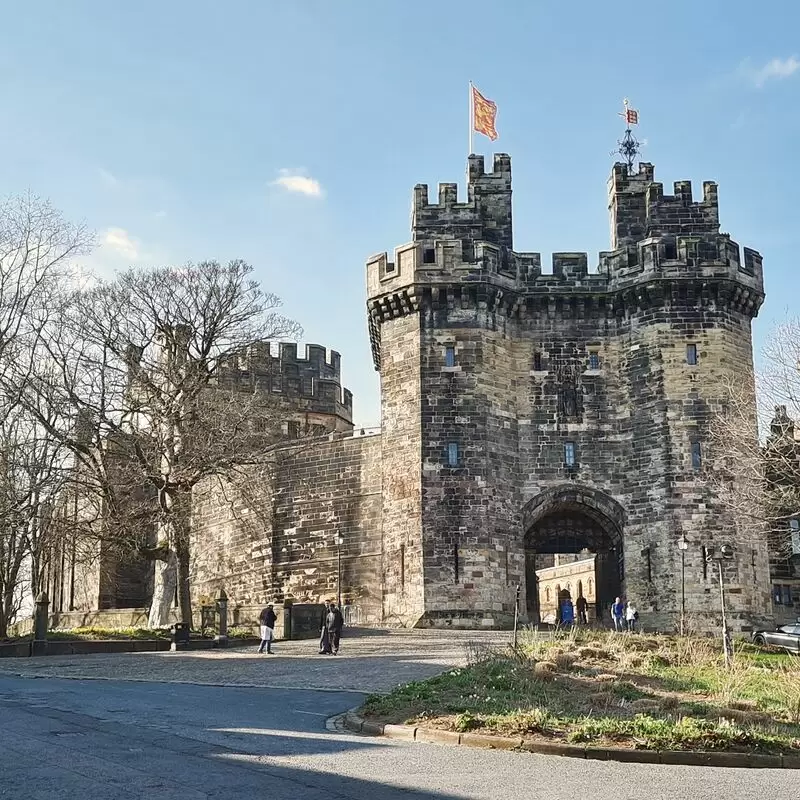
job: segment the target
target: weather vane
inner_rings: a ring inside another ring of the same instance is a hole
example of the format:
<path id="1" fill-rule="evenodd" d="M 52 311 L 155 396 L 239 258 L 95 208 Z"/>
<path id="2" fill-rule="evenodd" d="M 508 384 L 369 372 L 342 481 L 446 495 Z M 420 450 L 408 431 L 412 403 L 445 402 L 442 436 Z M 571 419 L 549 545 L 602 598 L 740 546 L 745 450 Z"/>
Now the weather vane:
<path id="1" fill-rule="evenodd" d="M 617 142 L 619 146 L 617 151 L 612 151 L 612 155 L 619 153 L 624 159 L 628 167 L 631 171 L 642 146 L 645 142 L 641 143 L 635 138 L 632 132 L 631 126 L 639 124 L 639 115 L 637 110 L 629 107 L 629 102 L 626 97 L 623 102 L 624 110 L 619 115 L 626 121 L 626 132 L 622 139 Z"/>

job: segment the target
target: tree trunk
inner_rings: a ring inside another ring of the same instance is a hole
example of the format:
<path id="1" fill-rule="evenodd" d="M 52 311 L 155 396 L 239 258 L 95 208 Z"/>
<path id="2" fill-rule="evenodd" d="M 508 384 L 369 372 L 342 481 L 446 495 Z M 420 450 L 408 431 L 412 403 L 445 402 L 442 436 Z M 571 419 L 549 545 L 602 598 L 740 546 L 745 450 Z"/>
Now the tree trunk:
<path id="1" fill-rule="evenodd" d="M 180 532 L 176 538 L 178 594 L 179 615 L 182 622 L 192 624 L 191 588 L 189 579 L 190 557 L 188 538 L 188 533 L 183 525 L 179 525 Z"/>
<path id="2" fill-rule="evenodd" d="M 11 607 L 10 609 L 11 603 L 8 602 L 8 597 L 4 596 L 3 599 L 2 604 L 0 604 L 0 641 L 7 638 L 8 630 L 8 625 L 10 621 Z"/>
<path id="3" fill-rule="evenodd" d="M 149 612 L 148 627 L 152 629 L 169 626 L 170 622 L 170 614 L 173 604 L 177 582 L 177 558 L 174 550 L 165 548 L 165 558 L 155 560 L 155 574 L 153 596 Z"/>

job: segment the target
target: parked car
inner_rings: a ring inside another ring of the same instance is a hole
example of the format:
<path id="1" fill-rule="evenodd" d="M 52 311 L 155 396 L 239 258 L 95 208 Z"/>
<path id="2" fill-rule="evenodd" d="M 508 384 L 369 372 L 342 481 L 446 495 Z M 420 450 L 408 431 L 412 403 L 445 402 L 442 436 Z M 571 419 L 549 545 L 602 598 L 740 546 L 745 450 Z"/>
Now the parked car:
<path id="1" fill-rule="evenodd" d="M 800 623 L 778 626 L 775 630 L 760 630 L 753 632 L 752 637 L 753 642 L 758 645 L 767 645 L 784 649 L 792 653 L 800 654 Z"/>

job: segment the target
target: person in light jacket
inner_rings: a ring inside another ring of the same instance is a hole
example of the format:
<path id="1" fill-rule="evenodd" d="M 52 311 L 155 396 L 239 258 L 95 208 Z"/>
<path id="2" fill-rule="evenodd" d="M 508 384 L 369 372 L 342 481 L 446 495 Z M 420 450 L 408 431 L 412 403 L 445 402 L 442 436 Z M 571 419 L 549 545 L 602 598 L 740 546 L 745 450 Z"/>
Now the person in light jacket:
<path id="1" fill-rule="evenodd" d="M 633 603 L 628 601 L 625 612 L 625 619 L 628 632 L 635 632 L 638 619 L 638 612 Z"/>
<path id="2" fill-rule="evenodd" d="M 259 619 L 261 642 L 257 653 L 262 654 L 266 651 L 267 654 L 274 654 L 271 648 L 274 637 L 274 629 L 277 618 L 272 604 L 268 604 L 261 612 Z"/>

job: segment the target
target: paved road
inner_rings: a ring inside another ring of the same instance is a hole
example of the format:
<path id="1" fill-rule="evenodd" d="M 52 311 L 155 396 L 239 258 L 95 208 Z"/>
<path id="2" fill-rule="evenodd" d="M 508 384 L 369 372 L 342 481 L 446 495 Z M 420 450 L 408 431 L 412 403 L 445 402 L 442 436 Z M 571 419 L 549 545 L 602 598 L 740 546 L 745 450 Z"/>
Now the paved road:
<path id="1" fill-rule="evenodd" d="M 729 800 L 796 796 L 797 773 L 618 764 L 390 741 L 327 731 L 324 718 L 358 704 L 362 694 L 303 690 L 233 688 L 156 683 L 0 677 L 0 798 L 19 800 L 145 800 L 226 800 L 237 798 L 288 800 L 356 799 L 413 800 L 420 798 L 480 798 L 484 800 L 542 797 L 552 800 L 640 800 L 725 798 Z"/>
<path id="2" fill-rule="evenodd" d="M 254 647 L 204 651 L 51 657 L 0 660 L 0 673 L 28 677 L 89 678 L 174 682 L 215 685 L 321 688 L 368 692 L 385 691 L 398 684 L 427 677 L 464 662 L 467 648 L 509 643 L 510 634 L 484 631 L 387 631 L 346 629 L 339 656 L 318 656 L 316 642 L 308 640 L 275 643 L 275 656 L 258 656 Z"/>

